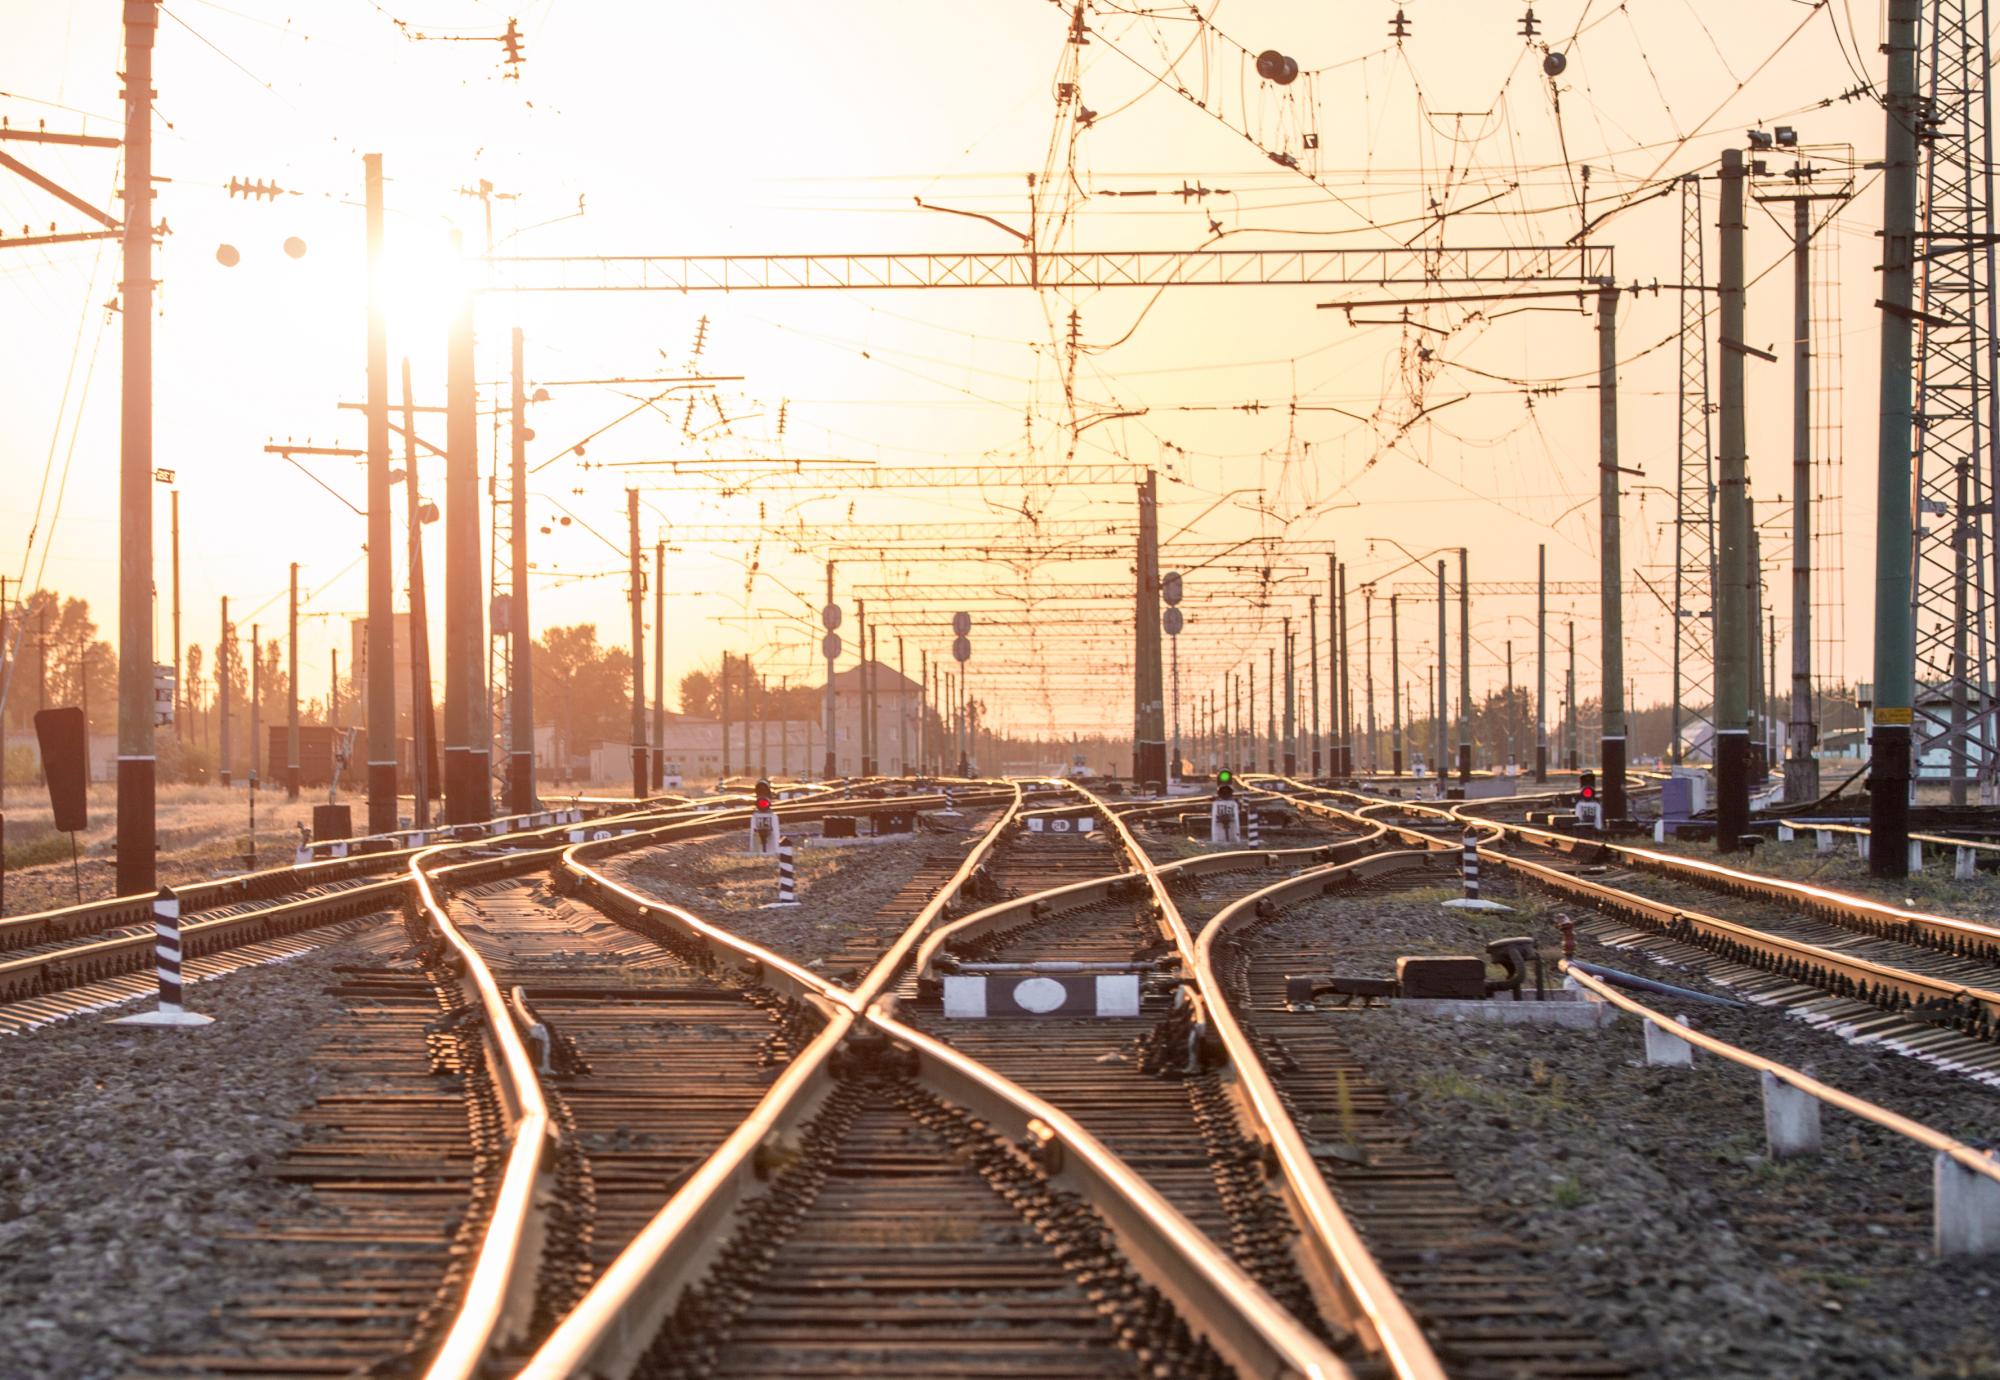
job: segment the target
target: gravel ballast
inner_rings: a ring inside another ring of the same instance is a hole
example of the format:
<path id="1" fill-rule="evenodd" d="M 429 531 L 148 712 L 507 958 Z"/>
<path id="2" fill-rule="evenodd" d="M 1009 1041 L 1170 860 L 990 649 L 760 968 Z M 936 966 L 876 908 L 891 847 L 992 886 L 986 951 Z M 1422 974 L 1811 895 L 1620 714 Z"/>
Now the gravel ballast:
<path id="1" fill-rule="evenodd" d="M 224 1238 L 272 1219 L 309 1217 L 314 1207 L 309 1188 L 280 1182 L 269 1172 L 302 1134 L 292 1118 L 314 1101 L 332 1075 L 310 1057 L 345 1006 L 326 991 L 376 927 L 290 961 L 248 969 L 188 989 L 190 1005 L 217 1020 L 197 1029 L 146 1029 L 110 1025 L 107 1018 L 141 1006 L 85 1016 L 0 1042 L 8 1073 L 0 1084 L 0 1318 L 0 1376 L 103 1377 L 126 1374 L 144 1356 L 190 1348 L 213 1329 L 217 1304 L 258 1288 L 260 1274 L 252 1243 Z"/>
<path id="2" fill-rule="evenodd" d="M 640 892 L 681 907 L 744 938 L 805 964 L 825 960 L 840 950 L 857 923 L 867 920 L 891 901 L 929 857 L 955 850 L 962 855 L 992 824 L 991 812 L 970 811 L 949 830 L 926 828 L 910 838 L 827 844 L 808 834 L 795 852 L 799 904 L 796 908 L 764 909 L 776 899 L 777 865 L 775 858 L 751 856 L 742 834 L 670 843 L 614 857 L 604 865 L 605 874 Z"/>
<path id="3" fill-rule="evenodd" d="M 1637 1020 L 1625 1016 L 1601 1031 L 1443 1022 L 1381 1009 L 1328 1012 L 1372 1076 L 1386 1084 L 1417 1149 L 1439 1156 L 1575 1302 L 1577 1322 L 1602 1332 L 1636 1372 L 1657 1377 L 2000 1376 L 2000 1261 L 1938 1263 L 1931 1255 L 1931 1167 L 1929 1153 L 1891 1133 L 1825 1110 L 1821 1156 L 1776 1163 L 1766 1155 L 1758 1077 L 1748 1069 L 1698 1053 L 1691 1071 L 1645 1068 Z M 2000 1125 L 2000 1095 L 1911 1059 L 1856 1046 L 1765 1006 L 1733 1010 L 1645 994 L 1646 1005 L 1969 1141 L 1988 1141 Z M 1480 953 L 1490 939 L 1527 933 L 1555 952 L 1554 905 L 1491 881 L 1486 893 L 1520 909 L 1491 917 L 1442 910 L 1454 887 L 1365 895 L 1293 908 L 1255 932 L 1251 947 L 1314 945 L 1335 971 L 1388 976 L 1402 953 Z M 1583 939 L 1578 957 L 1727 996 L 1698 978 Z"/>

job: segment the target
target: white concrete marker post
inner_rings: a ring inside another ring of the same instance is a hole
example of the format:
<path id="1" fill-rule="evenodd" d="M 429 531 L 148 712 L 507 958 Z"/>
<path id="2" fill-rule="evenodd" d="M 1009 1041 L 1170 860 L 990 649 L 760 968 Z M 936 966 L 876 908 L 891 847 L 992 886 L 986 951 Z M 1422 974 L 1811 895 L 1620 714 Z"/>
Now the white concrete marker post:
<path id="1" fill-rule="evenodd" d="M 1650 1067 L 1692 1067 L 1692 1044 L 1651 1021 L 1646 1021 L 1643 1026 L 1646 1065 Z"/>
<path id="2" fill-rule="evenodd" d="M 1967 1167 L 1940 1150 L 1934 1159 L 1934 1252 L 1941 1258 L 1982 1256 L 2000 1252 L 2000 1183 Z"/>
<path id="3" fill-rule="evenodd" d="M 1768 1070 L 1760 1072 L 1763 1111 L 1768 1151 L 1773 1160 L 1784 1160 L 1818 1153 L 1821 1147 L 1820 1102 L 1810 1093 L 1787 1084 Z"/>
<path id="4" fill-rule="evenodd" d="M 153 904 L 159 993 L 158 1009 L 121 1018 L 112 1023 L 152 1027 L 196 1027 L 212 1023 L 213 1017 L 187 1011 L 183 1001 L 182 948 L 179 899 L 170 888 L 160 887 Z"/>
<path id="5" fill-rule="evenodd" d="M 1211 844 L 1229 844 L 1238 841 L 1238 809 L 1235 800 L 1218 798 L 1211 804 Z"/>
<path id="6" fill-rule="evenodd" d="M 1973 880 L 1976 876 L 1976 853 L 1973 849 L 1961 846 L 1956 849 L 1954 868 L 1954 879 L 1959 880 Z"/>
<path id="7" fill-rule="evenodd" d="M 1834 847 L 1832 832 L 1827 830 L 1816 830 L 1816 851 L 1823 854 L 1832 852 Z"/>

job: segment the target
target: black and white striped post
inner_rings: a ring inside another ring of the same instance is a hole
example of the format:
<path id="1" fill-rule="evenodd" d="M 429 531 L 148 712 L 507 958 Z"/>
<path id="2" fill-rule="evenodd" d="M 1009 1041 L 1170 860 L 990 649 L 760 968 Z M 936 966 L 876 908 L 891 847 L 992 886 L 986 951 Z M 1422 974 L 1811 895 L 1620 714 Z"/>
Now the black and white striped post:
<path id="1" fill-rule="evenodd" d="M 780 838 L 778 845 L 778 900 L 763 908 L 798 907 L 795 856 L 795 838 L 786 834 Z"/>
<path id="2" fill-rule="evenodd" d="M 212 1023 L 213 1017 L 190 1012 L 185 1009 L 183 993 L 181 911 L 179 899 L 170 888 L 160 887 L 153 903 L 159 996 L 157 1010 L 124 1017 L 113 1023 L 143 1026 L 200 1026 Z"/>
<path id="3" fill-rule="evenodd" d="M 954 807 L 952 790 L 948 787 L 942 789 L 944 804 L 943 808 L 939 813 L 944 816 L 958 817 L 960 813 Z"/>
<path id="4" fill-rule="evenodd" d="M 1473 828 L 1467 827 L 1462 836 L 1461 863 L 1462 897 L 1444 902 L 1446 907 L 1484 911 L 1508 911 L 1512 908 L 1481 897 L 1480 890 L 1478 835 Z"/>
<path id="5" fill-rule="evenodd" d="M 1245 828 L 1247 843 L 1252 847 L 1258 847 L 1261 842 L 1260 817 L 1258 810 L 1254 805 L 1248 807 Z"/>

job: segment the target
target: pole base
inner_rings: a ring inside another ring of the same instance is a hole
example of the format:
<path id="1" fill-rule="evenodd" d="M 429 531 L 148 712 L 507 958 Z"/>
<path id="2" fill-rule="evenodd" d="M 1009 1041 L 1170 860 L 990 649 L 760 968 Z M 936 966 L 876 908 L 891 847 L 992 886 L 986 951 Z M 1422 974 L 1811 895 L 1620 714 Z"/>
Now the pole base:
<path id="1" fill-rule="evenodd" d="M 1715 734 L 1717 851 L 1727 853 L 1737 851 L 1741 837 L 1748 828 L 1750 783 L 1749 774 L 1750 745 L 1746 733 L 1725 731 Z"/>
<path id="2" fill-rule="evenodd" d="M 148 1027 L 198 1027 L 214 1023 L 214 1017 L 184 1010 L 160 1009 L 111 1020 L 108 1024 Z"/>
<path id="3" fill-rule="evenodd" d="M 760 909 L 799 908 L 803 903 L 795 901 L 779 901 L 765 904 L 759 907 Z"/>
<path id="4" fill-rule="evenodd" d="M 120 757 L 117 762 L 116 833 L 115 875 L 118 895 L 151 892 L 156 888 L 155 760 L 150 757 Z"/>
<path id="5" fill-rule="evenodd" d="M 1483 912 L 1510 912 L 1514 909 L 1500 902 L 1476 898 L 1457 898 L 1440 903 L 1445 908 Z"/>

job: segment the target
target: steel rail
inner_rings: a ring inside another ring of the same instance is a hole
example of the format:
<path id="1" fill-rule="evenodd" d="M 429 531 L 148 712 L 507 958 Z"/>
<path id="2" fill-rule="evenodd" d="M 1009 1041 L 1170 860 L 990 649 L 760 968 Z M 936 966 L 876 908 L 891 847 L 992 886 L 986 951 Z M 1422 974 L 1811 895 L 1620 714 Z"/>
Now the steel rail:
<path id="1" fill-rule="evenodd" d="M 1548 887 L 1672 937 L 1791 976 L 1813 981 L 1815 969 L 1826 975 L 1816 985 L 1894 1011 L 1910 1005 L 1937 1013 L 1936 1018 L 1950 1024 L 1973 1023 L 1989 1040 L 2000 1027 L 2000 990 L 1952 982 L 1803 941 L 1788 938 L 1684 906 L 1662 902 L 1502 852 L 1483 854 L 1485 861 L 1532 878 Z M 1505 836 L 1520 828 L 1408 802 L 1370 802 L 1371 809 L 1392 808 L 1478 825 Z M 1893 910 L 1838 893 L 1786 883 L 1776 890 L 1782 900 L 1798 889 L 1819 893 L 1828 907 L 1862 910 Z M 1439 852 L 1456 851 L 1458 843 L 1411 829 L 1397 829 L 1407 838 L 1417 838 Z M 1646 853 L 1606 844 L 1613 851 Z M 1763 880 L 1738 873 L 1752 882 Z"/>
<path id="2" fill-rule="evenodd" d="M 1112 816 L 1112 823 L 1145 877 L 1188 973 L 1194 980 L 1195 1021 L 1213 1033 L 1247 1098 L 1260 1130 L 1268 1138 L 1286 1183 L 1309 1230 L 1302 1237 L 1327 1286 L 1336 1291 L 1343 1322 L 1356 1332 L 1365 1346 L 1382 1357 L 1398 1380 L 1444 1380 L 1444 1370 L 1419 1326 L 1328 1187 L 1298 1129 L 1273 1086 L 1257 1052 L 1237 1022 L 1208 960 L 1208 952 L 1194 941 L 1158 870 L 1121 819 Z M 1084 786 L 1076 787 L 1081 793 L 1096 799 Z"/>
<path id="3" fill-rule="evenodd" d="M 1669 1032 L 1680 1040 L 1729 1061 L 1771 1076 L 1837 1109 L 1873 1123 L 1948 1158 L 1972 1172 L 2000 1184 L 2000 1161 L 1927 1125 L 1818 1080 L 1805 1073 L 1682 1024 L 1636 1000 L 1602 980 L 1564 961 L 1560 966 L 1566 977 L 1602 1000 Z"/>
<path id="4" fill-rule="evenodd" d="M 566 851 L 564 868 L 602 897 L 613 896 L 734 955 L 732 966 L 752 975 L 779 975 L 829 1012 L 829 1025 L 785 1071 L 753 1112 L 634 1240 L 522 1371 L 523 1380 L 628 1373 L 665 1319 L 681 1286 L 719 1245 L 718 1225 L 753 1188 L 742 1176 L 758 1171 L 759 1151 L 804 1122 L 829 1089 L 831 1060 L 865 1011 L 868 1023 L 918 1056 L 918 1076 L 1036 1152 L 1049 1178 L 1074 1185 L 1103 1212 L 1127 1253 L 1245 1375 L 1346 1378 L 1349 1368 L 1124 1163 L 1062 1111 L 982 1065 L 893 1019 L 894 997 L 882 995 L 910 948 L 984 859 L 972 855 L 855 990 L 844 989 L 784 958 L 668 903 L 643 896 L 580 862 L 585 844 Z M 1018 802 L 985 836 L 978 852 L 989 851 L 1019 818 Z"/>

